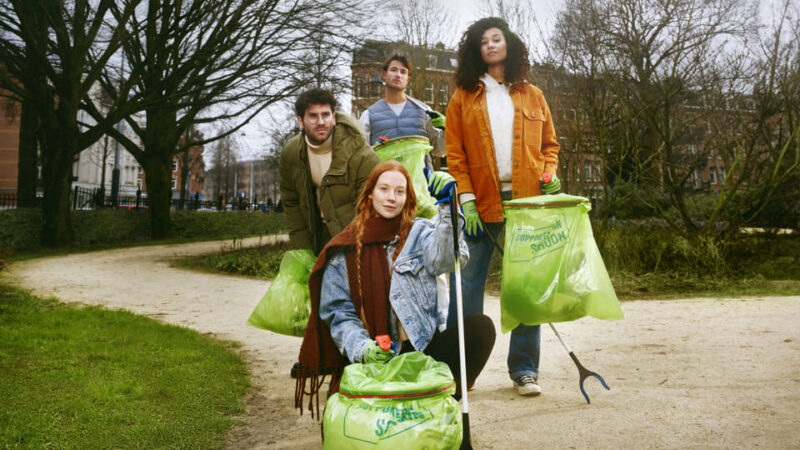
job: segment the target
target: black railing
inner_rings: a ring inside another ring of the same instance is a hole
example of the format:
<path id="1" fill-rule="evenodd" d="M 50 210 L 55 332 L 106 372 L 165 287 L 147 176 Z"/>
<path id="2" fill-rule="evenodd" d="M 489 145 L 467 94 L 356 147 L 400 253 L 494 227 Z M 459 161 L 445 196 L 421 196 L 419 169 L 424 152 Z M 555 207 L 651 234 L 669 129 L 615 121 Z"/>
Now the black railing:
<path id="1" fill-rule="evenodd" d="M 242 211 L 247 210 L 265 212 L 281 211 L 279 205 L 275 205 L 270 202 L 266 203 L 251 203 L 248 199 L 240 197 L 232 199 L 232 201 L 223 203 L 220 198 L 216 201 L 210 200 L 201 200 L 198 194 L 184 201 L 184 210 L 206 210 L 223 211 L 227 210 Z M 70 192 L 70 208 L 74 210 L 91 210 L 105 208 L 113 208 L 113 200 L 109 192 L 102 188 L 89 188 L 74 186 Z M 118 194 L 118 209 L 136 210 L 148 208 L 148 198 L 139 190 L 133 195 Z M 16 209 L 18 204 L 18 197 L 16 192 L 0 192 L 0 209 Z M 173 209 L 178 210 L 180 205 L 179 200 L 173 199 L 171 204 Z M 41 206 L 41 197 L 37 197 L 37 207 Z"/>
<path id="2" fill-rule="evenodd" d="M 17 202 L 18 200 L 17 195 L 14 191 L 10 193 L 0 193 L 0 209 L 13 209 L 17 207 Z"/>
<path id="3" fill-rule="evenodd" d="M 106 194 L 105 190 L 101 188 L 90 189 L 77 186 L 71 191 L 71 208 L 77 210 L 88 210 L 104 208 L 112 208 L 114 203 L 110 194 Z M 143 196 L 141 191 L 137 191 L 135 195 L 129 195 L 119 194 L 117 201 L 117 208 L 133 210 L 134 209 L 147 209 L 147 198 Z"/>

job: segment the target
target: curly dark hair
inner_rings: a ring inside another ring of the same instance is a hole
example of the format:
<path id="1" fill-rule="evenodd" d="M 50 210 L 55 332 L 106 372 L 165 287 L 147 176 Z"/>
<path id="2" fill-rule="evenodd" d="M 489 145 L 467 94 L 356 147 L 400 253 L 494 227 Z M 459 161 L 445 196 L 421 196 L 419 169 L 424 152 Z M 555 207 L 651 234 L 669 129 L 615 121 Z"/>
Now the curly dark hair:
<path id="1" fill-rule="evenodd" d="M 325 104 L 329 104 L 332 111 L 335 111 L 338 104 L 332 92 L 328 90 L 320 88 L 312 88 L 300 94 L 295 103 L 295 111 L 298 117 L 303 117 L 308 107 L 312 105 Z"/>
<path id="2" fill-rule="evenodd" d="M 514 33 L 509 28 L 507 23 L 504 19 L 496 17 L 488 17 L 479 20 L 472 24 L 464 33 L 459 44 L 458 53 L 458 66 L 455 76 L 456 85 L 470 92 L 477 87 L 480 77 L 487 72 L 488 66 L 483 60 L 480 49 L 483 34 L 487 29 L 498 28 L 502 31 L 506 42 L 507 54 L 505 61 L 505 81 L 511 84 L 522 81 L 530 81 L 530 71 L 529 52 L 523 41 Z"/>

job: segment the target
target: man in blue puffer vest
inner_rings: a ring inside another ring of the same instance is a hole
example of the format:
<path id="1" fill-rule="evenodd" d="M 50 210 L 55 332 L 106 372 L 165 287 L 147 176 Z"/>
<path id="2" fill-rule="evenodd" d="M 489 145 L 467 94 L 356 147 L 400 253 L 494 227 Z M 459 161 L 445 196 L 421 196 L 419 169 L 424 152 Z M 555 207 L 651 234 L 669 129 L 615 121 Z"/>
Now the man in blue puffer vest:
<path id="1" fill-rule="evenodd" d="M 360 120 L 369 144 L 374 145 L 383 137 L 389 139 L 405 136 L 427 136 L 433 149 L 431 153 L 432 157 L 444 157 L 446 153 L 445 140 L 443 131 L 445 116 L 438 112 L 434 111 L 423 102 L 406 95 L 405 90 L 410 80 L 411 74 L 411 65 L 405 56 L 395 53 L 384 63 L 382 77 L 385 83 L 385 98 L 375 103 L 362 113 Z M 431 167 L 431 160 L 426 158 L 426 165 Z"/>

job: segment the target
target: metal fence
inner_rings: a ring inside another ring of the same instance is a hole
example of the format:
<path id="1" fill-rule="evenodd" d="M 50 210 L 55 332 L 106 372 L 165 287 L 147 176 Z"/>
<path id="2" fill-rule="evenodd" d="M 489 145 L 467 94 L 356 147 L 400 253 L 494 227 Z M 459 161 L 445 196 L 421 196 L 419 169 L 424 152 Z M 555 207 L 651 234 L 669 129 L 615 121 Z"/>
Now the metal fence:
<path id="1" fill-rule="evenodd" d="M 110 194 L 107 194 L 103 188 L 98 188 L 92 189 L 75 186 L 71 192 L 70 201 L 72 209 L 79 210 L 89 210 L 103 208 L 110 208 L 114 207 L 114 201 Z M 137 191 L 135 195 L 118 195 L 117 204 L 117 208 L 132 209 L 147 209 L 147 198 L 143 196 L 141 191 Z"/>
<path id="2" fill-rule="evenodd" d="M 239 198 L 225 204 L 220 201 L 201 200 L 197 194 L 185 200 L 182 208 L 179 199 L 173 199 L 171 205 L 174 210 L 250 210 L 271 212 L 277 209 L 271 205 L 268 207 L 262 204 L 250 204 L 247 199 Z M 90 210 L 115 207 L 111 194 L 102 188 L 86 188 L 75 185 L 70 192 L 70 207 L 74 210 Z M 139 210 L 148 208 L 148 200 L 142 191 L 138 190 L 134 195 L 118 194 L 117 209 Z M 18 204 L 18 197 L 16 192 L 0 192 L 0 209 L 16 209 Z M 37 207 L 41 206 L 41 197 L 37 197 Z"/>
<path id="3" fill-rule="evenodd" d="M 14 191 L 10 193 L 0 193 L 0 209 L 13 209 L 17 207 L 17 195 Z"/>

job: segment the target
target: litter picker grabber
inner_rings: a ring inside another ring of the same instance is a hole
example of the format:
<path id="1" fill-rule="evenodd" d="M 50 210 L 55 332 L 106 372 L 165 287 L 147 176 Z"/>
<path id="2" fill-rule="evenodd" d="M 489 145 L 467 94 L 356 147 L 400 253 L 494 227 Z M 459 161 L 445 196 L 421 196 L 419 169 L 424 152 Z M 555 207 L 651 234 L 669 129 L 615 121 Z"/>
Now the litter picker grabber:
<path id="1" fill-rule="evenodd" d="M 584 382 L 589 376 L 597 378 L 605 389 L 610 390 L 610 389 L 602 377 L 598 374 L 585 368 L 579 361 L 567 343 L 563 339 L 555 327 L 552 323 L 547 323 L 550 327 L 577 367 L 579 372 L 579 388 L 589 404 L 591 403 L 590 399 L 584 387 Z M 499 244 L 497 240 L 487 227 L 485 230 L 488 236 L 502 256 L 504 253 L 503 249 Z"/>
<path id="2" fill-rule="evenodd" d="M 598 374 L 585 368 L 579 361 L 567 343 L 563 339 L 555 327 L 552 323 L 548 323 L 554 333 L 564 347 L 579 370 L 579 383 L 581 391 L 589 404 L 591 403 L 588 395 L 584 387 L 584 381 L 591 376 L 596 378 L 601 382 L 602 386 L 608 390 L 610 389 L 602 377 Z"/>
<path id="3" fill-rule="evenodd" d="M 460 261 L 460 251 L 458 218 L 459 216 L 457 198 L 457 187 L 454 183 L 451 188 L 450 197 L 450 209 L 452 221 L 455 263 L 454 271 L 457 308 L 458 339 L 459 345 L 460 379 L 462 410 L 462 415 L 463 437 L 460 449 L 472 450 L 470 435 L 469 418 L 469 408 L 467 392 L 466 364 L 465 357 L 465 344 L 463 314 L 463 304 L 461 286 Z"/>

